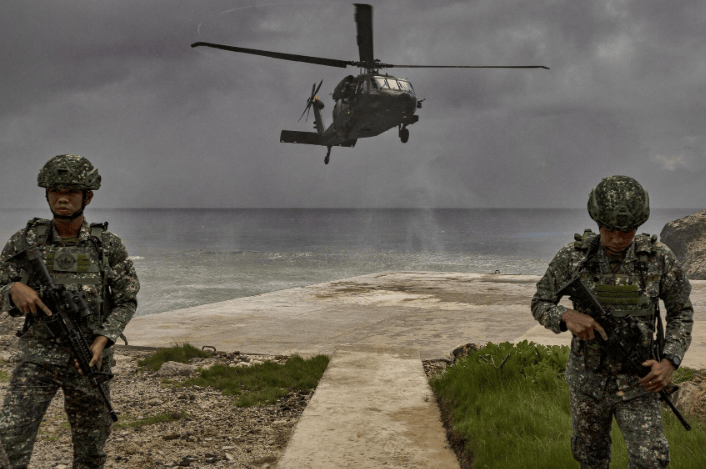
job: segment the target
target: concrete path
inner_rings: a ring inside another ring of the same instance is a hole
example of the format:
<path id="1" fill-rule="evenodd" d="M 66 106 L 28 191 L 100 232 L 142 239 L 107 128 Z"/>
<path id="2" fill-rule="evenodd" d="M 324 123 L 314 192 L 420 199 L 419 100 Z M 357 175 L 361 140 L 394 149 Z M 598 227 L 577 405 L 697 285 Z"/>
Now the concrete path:
<path id="1" fill-rule="evenodd" d="M 459 469 L 459 464 L 454 453 L 448 446 L 434 395 L 429 386 L 417 350 L 399 347 L 337 346 L 328 367 L 313 396 L 297 424 L 293 435 L 277 466 L 280 469 L 377 469 L 382 468 Z"/>

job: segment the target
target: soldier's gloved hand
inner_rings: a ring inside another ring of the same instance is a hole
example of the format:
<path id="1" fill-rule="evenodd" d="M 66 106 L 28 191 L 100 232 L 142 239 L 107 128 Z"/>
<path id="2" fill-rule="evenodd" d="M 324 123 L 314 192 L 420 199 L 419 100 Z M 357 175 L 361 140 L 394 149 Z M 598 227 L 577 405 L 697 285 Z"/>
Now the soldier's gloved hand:
<path id="1" fill-rule="evenodd" d="M 642 366 L 651 367 L 651 371 L 644 377 L 640 379 L 642 386 L 650 392 L 659 392 L 672 382 L 672 376 L 675 369 L 671 363 L 666 359 L 664 359 L 660 362 L 651 359 L 642 363 Z"/>
<path id="2" fill-rule="evenodd" d="M 594 330 L 599 332 L 603 339 L 607 340 L 607 334 L 601 325 L 590 316 L 568 308 L 567 311 L 563 313 L 561 319 L 566 325 L 568 330 L 574 335 L 583 340 L 593 340 L 595 337 Z"/>
<path id="3" fill-rule="evenodd" d="M 94 354 L 88 366 L 91 367 L 96 364 L 99 370 L 100 370 L 102 366 L 102 353 L 104 349 L 108 342 L 108 338 L 104 336 L 97 336 L 94 340 L 94 342 L 89 346 L 89 350 Z M 80 367 L 79 362 L 75 360 L 75 365 L 78 370 L 80 374 L 84 374 Z"/>
<path id="4" fill-rule="evenodd" d="M 53 315 L 52 314 L 51 310 L 44 304 L 35 290 L 25 284 L 18 282 L 14 282 L 10 290 L 10 296 L 15 306 L 24 314 L 36 314 L 39 308 L 49 316 Z"/>

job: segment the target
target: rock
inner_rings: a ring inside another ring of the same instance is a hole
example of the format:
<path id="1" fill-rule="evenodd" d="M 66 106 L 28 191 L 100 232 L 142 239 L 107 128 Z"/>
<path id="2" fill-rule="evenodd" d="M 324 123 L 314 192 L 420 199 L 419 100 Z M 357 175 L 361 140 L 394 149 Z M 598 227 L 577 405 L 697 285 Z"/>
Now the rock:
<path id="1" fill-rule="evenodd" d="M 163 364 L 160 369 L 155 375 L 162 377 L 185 376 L 189 376 L 196 371 L 197 367 L 193 365 L 170 361 Z"/>
<path id="2" fill-rule="evenodd" d="M 124 452 L 127 454 L 135 454 L 141 450 L 140 446 L 135 443 L 129 443 L 124 446 Z"/>
<path id="3" fill-rule="evenodd" d="M 17 348 L 19 339 L 14 333 L 12 334 L 0 335 L 0 347 L 13 348 Z M 7 319 L 11 320 L 14 319 L 8 316 Z"/>
<path id="4" fill-rule="evenodd" d="M 468 355 L 472 351 L 477 351 L 479 347 L 474 343 L 468 343 L 466 344 L 460 345 L 454 348 L 452 352 L 453 357 L 457 360 Z"/>
<path id="5" fill-rule="evenodd" d="M 667 223 L 662 230 L 660 234 L 660 241 L 668 246 L 675 254 L 682 264 L 688 278 L 702 280 L 706 279 L 706 211 L 702 211 L 680 219 Z"/>
<path id="6" fill-rule="evenodd" d="M 694 382 L 688 381 L 680 384 L 679 389 L 671 398 L 678 410 L 683 413 L 692 413 L 700 407 L 697 403 L 700 403 L 706 396 L 706 390 L 702 384 L 698 384 Z"/>

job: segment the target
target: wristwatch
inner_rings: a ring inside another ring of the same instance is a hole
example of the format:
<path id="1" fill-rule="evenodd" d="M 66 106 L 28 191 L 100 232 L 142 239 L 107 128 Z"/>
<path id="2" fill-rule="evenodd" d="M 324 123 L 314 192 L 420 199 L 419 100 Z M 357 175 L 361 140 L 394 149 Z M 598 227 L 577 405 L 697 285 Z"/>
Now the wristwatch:
<path id="1" fill-rule="evenodd" d="M 662 357 L 666 359 L 674 366 L 675 370 L 678 369 L 681 363 L 681 358 L 676 355 L 672 354 L 668 354 Z"/>

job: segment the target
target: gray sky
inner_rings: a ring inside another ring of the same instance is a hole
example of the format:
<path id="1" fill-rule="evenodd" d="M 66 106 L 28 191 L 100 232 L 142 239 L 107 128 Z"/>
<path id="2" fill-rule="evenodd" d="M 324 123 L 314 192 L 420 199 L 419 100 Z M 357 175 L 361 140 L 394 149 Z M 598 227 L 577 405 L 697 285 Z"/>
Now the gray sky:
<path id="1" fill-rule="evenodd" d="M 279 143 L 280 130 L 312 131 L 313 119 L 298 121 L 313 83 L 324 80 L 320 93 L 326 125 L 331 124 L 332 90 L 345 75 L 358 73 L 354 67 L 346 70 L 189 46 L 200 41 L 345 60 L 358 60 L 353 4 L 341 1 L 303 2 L 199 0 L 43 1 L 10 0 L 3 3 L 0 25 L 2 85 L 0 92 L 0 207 L 44 207 L 43 191 L 36 186 L 37 171 L 52 155 L 77 152 L 93 161 L 104 178 L 93 204 L 102 207 L 584 207 L 591 187 L 610 174 L 626 174 L 637 179 L 649 190 L 653 207 L 706 208 L 706 3 L 700 0 L 530 1 L 481 0 L 464 2 L 403 0 L 373 2 L 374 57 L 388 63 L 487 65 L 547 65 L 552 70 L 389 69 L 389 73 L 409 79 L 424 102 L 407 144 L 401 144 L 395 130 L 359 142 L 355 148 L 333 148 L 329 166 L 323 165 L 325 147 Z"/>

